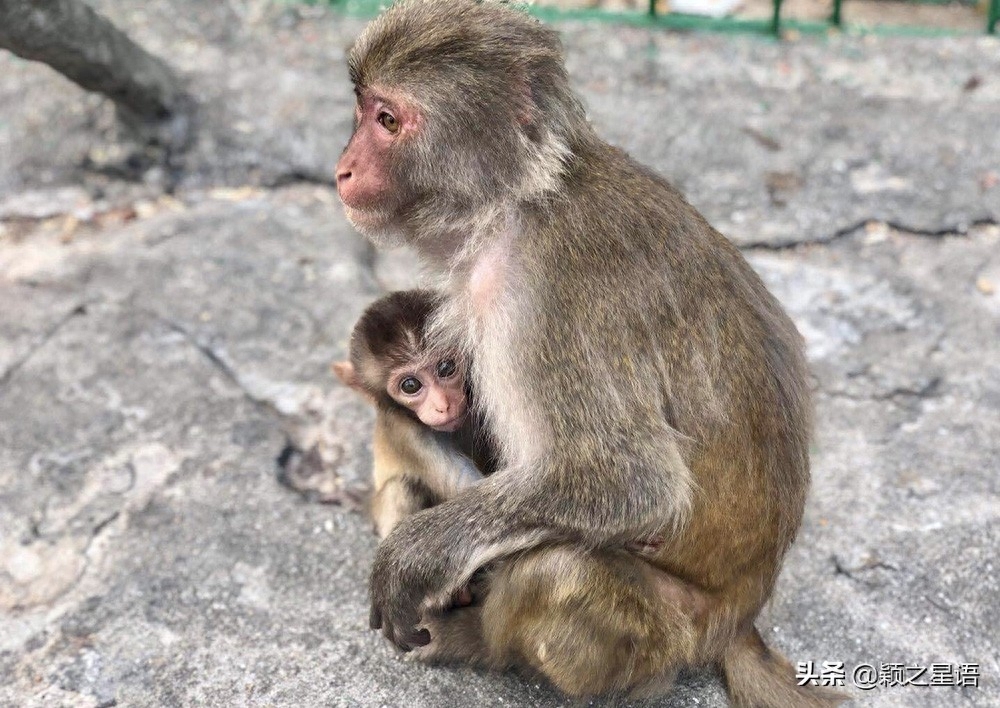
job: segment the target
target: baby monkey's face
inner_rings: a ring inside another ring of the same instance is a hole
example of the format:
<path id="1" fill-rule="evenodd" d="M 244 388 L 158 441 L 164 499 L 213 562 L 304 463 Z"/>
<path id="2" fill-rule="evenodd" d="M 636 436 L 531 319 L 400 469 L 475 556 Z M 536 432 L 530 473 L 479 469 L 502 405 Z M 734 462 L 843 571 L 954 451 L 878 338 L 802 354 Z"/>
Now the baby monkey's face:
<path id="1" fill-rule="evenodd" d="M 430 363 L 418 367 L 412 366 L 394 368 L 390 373 L 387 385 L 387 392 L 395 401 L 412 411 L 422 423 L 439 432 L 453 432 L 459 429 L 465 421 L 468 413 L 468 407 L 465 384 L 465 369 L 457 357 L 446 356 L 442 358 L 433 358 Z"/>

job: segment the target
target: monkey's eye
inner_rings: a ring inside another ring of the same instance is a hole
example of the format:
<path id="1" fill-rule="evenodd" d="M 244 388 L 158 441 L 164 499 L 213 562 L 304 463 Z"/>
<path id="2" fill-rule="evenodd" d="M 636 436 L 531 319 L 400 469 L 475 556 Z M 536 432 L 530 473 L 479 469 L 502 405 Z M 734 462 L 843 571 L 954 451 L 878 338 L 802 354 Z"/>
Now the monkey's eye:
<path id="1" fill-rule="evenodd" d="M 398 132 L 400 127 L 399 123 L 394 116 L 387 112 L 383 111 L 377 117 L 378 122 L 387 130 L 391 133 L 394 134 Z"/>
<path id="2" fill-rule="evenodd" d="M 422 383 L 416 377 L 408 376 L 400 382 L 399 387 L 402 392 L 407 395 L 414 395 L 420 391 L 422 387 Z"/>
<path id="3" fill-rule="evenodd" d="M 436 365 L 436 373 L 439 378 L 447 379 L 453 376 L 457 370 L 456 362 L 452 359 L 443 359 Z"/>

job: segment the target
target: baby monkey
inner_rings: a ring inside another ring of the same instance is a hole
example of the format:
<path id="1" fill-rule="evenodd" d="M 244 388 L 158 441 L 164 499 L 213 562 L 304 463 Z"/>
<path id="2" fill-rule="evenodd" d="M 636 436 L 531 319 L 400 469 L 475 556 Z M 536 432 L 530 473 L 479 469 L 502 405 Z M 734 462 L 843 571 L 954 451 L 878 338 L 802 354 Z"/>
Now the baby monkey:
<path id="1" fill-rule="evenodd" d="M 377 411 L 373 439 L 373 485 L 372 514 L 377 535 L 383 539 L 403 517 L 446 500 L 478 481 L 496 465 L 489 447 L 470 405 L 466 361 L 458 353 L 433 351 L 425 339 L 425 326 L 437 307 L 436 295 L 427 289 L 394 292 L 370 304 L 352 330 L 349 360 L 331 365 L 337 378 L 372 402 Z"/>

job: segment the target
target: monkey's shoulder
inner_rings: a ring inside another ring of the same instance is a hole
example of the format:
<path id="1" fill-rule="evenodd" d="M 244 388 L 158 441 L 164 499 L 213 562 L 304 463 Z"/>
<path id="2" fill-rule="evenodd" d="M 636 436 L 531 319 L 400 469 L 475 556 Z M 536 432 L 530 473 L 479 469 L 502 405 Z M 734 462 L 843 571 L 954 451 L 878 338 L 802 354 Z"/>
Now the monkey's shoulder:
<path id="1" fill-rule="evenodd" d="M 542 202 L 529 212 L 531 228 L 537 234 L 526 238 L 529 248 L 557 250 L 560 270 L 576 267 L 591 269 L 595 263 L 605 269 L 619 267 L 630 268 L 643 263 L 662 269 L 692 267 L 690 255 L 697 255 L 700 261 L 732 261 L 734 250 L 726 239 L 718 233 L 668 180 L 616 148 L 605 146 L 583 154 L 565 176 L 565 187 L 559 198 Z M 541 262 L 553 263 L 543 252 Z"/>

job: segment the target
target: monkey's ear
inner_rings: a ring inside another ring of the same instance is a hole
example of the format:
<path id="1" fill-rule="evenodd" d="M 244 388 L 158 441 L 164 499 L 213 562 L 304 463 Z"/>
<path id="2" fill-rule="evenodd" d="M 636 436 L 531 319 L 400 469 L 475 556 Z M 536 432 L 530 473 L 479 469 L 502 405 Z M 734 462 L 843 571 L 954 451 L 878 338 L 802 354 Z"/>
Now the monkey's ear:
<path id="1" fill-rule="evenodd" d="M 354 366 L 350 361 L 339 361 L 331 363 L 331 369 L 335 376 L 344 384 L 352 388 L 356 388 L 359 384 Z"/>
<path id="2" fill-rule="evenodd" d="M 372 404 L 376 404 L 376 399 L 366 387 L 362 383 L 353 364 L 349 361 L 340 361 L 331 363 L 331 369 L 335 376 L 345 385 L 361 395 Z"/>

